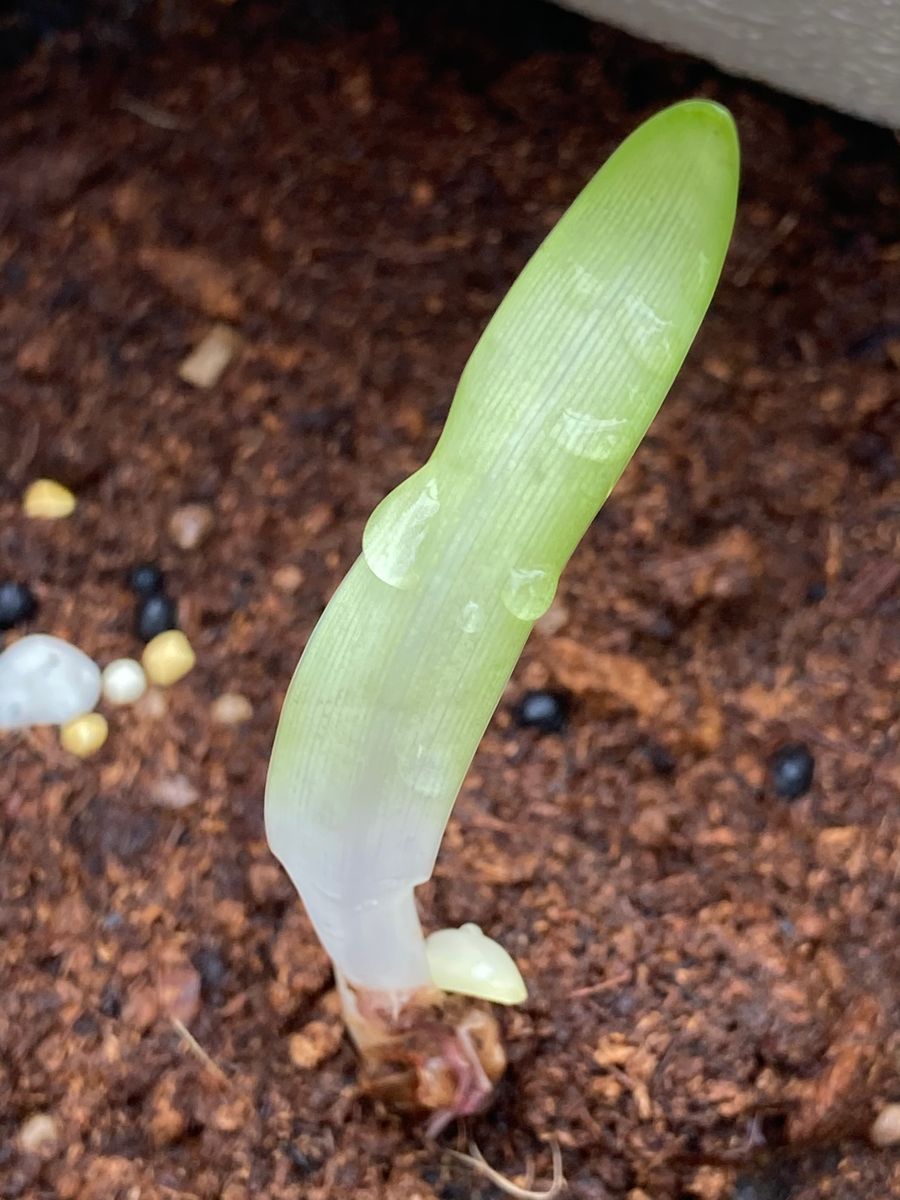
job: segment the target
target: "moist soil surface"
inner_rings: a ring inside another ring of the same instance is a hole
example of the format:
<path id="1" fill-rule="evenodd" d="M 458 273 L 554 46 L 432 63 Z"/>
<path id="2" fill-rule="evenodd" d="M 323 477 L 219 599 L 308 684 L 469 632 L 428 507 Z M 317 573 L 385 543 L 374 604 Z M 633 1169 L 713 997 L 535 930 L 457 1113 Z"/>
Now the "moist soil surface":
<path id="1" fill-rule="evenodd" d="M 139 560 L 160 563 L 199 661 L 183 682 L 109 714 L 109 742 L 83 763 L 62 750 L 52 729 L 0 741 L 0 1196 L 118 1199 L 148 1197 L 454 1200 L 498 1193 L 448 1150 L 476 1141 L 489 1162 L 524 1186 L 546 1187 L 556 1141 L 572 1196 L 587 1200 L 860 1200 L 900 1194 L 900 1159 L 865 1139 L 874 1114 L 900 1095 L 898 719 L 897 395 L 900 363 L 900 186 L 894 137 L 537 4 L 504 19 L 490 6 L 442 3 L 334 15 L 249 5 L 167 8 L 169 26 L 97 24 L 52 37 L 7 72 L 0 107 L 1 576 L 29 582 L 41 608 L 26 628 L 68 637 L 101 662 L 141 652 L 125 573 Z M 427 928 L 475 920 L 513 952 L 531 989 L 528 1003 L 502 1015 L 511 1065 L 492 1110 L 435 1142 L 360 1092 L 354 1051 L 342 1036 L 330 971 L 297 898 L 263 841 L 262 786 L 277 713 L 294 665 L 322 608 L 358 552 L 363 521 L 381 496 L 425 460 L 439 433 L 460 370 L 488 316 L 537 244 L 617 141 L 662 104 L 694 94 L 724 101 L 739 122 L 745 164 L 734 245 L 712 311 L 659 419 L 564 575 L 556 602 L 533 635 L 475 761 L 421 904 Z M 219 382 L 201 389 L 179 378 L 180 363 L 218 321 L 241 338 Z M 56 523 L 25 518 L 20 493 L 35 476 L 57 478 L 78 493 L 76 514 Z M 571 697 L 566 728 L 550 735 L 516 725 L 515 706 L 526 690 L 548 687 Z M 794 800 L 779 795 L 769 760 L 780 747 L 801 744 L 815 758 L 812 785 Z M 191 550 L 172 515 L 188 503 L 205 506 L 212 525 Z M 224 725 L 212 703 L 228 691 L 250 700 L 250 720 Z"/>

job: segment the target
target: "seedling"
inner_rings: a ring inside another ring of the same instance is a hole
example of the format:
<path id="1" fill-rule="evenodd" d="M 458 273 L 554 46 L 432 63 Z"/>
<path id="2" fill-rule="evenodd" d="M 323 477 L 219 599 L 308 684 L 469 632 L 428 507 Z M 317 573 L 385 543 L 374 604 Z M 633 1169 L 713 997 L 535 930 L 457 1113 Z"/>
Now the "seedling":
<path id="1" fill-rule="evenodd" d="M 429 961 L 413 890 L 430 877 L 446 821 L 470 762 L 532 627 L 554 598 L 561 571 L 640 442 L 681 366 L 714 292 L 730 237 L 736 202 L 739 145 L 729 113 L 711 102 L 689 101 L 662 111 L 630 136 L 589 183 L 533 256 L 488 325 L 463 372 L 443 433 L 429 461 L 379 503 L 364 529 L 362 552 L 329 604 L 308 643 L 285 700 L 269 770 L 265 816 L 270 845 L 290 874 L 335 968 L 348 1026 L 372 1073 L 395 1098 L 433 1110 L 432 1129 L 483 1106 L 505 1063 L 496 1023 L 487 1007 L 441 989 L 511 1001 L 523 998 L 515 967 L 489 951 L 495 977 L 488 992 L 479 985 L 481 932 L 465 926 L 456 947 L 444 937 Z"/>

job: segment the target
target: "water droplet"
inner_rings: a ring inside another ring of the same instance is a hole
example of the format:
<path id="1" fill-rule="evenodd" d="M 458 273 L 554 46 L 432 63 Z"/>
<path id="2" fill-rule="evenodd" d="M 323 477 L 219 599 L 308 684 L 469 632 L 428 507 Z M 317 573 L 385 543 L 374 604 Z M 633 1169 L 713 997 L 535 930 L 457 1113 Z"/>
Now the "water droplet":
<path id="1" fill-rule="evenodd" d="M 624 339 L 626 344 L 640 363 L 650 370 L 658 371 L 667 365 L 671 352 L 671 339 L 670 332 L 673 327 L 673 322 L 663 318 L 645 301 L 638 296 L 630 295 L 624 301 L 624 307 L 630 318 L 625 328 Z"/>
<path id="2" fill-rule="evenodd" d="M 459 619 L 460 628 L 466 633 L 473 634 L 480 632 L 484 627 L 486 618 L 483 609 L 475 600 L 467 602 L 463 607 Z"/>
<path id="3" fill-rule="evenodd" d="M 419 580 L 416 566 L 429 525 L 440 509 L 437 482 L 433 477 L 424 479 L 421 470 L 405 481 L 382 501 L 371 515 L 363 533 L 363 554 L 370 569 L 384 583 L 400 589 L 412 587 Z"/>
<path id="4" fill-rule="evenodd" d="M 578 457 L 597 462 L 604 462 L 611 458 L 620 444 L 623 428 L 626 424 L 626 418 L 608 417 L 598 417 L 571 409 L 564 409 L 552 430 L 552 435 L 557 444 Z"/>
<path id="5" fill-rule="evenodd" d="M 511 569 L 505 586 L 501 595 L 502 601 L 511 614 L 521 620 L 532 622 L 545 613 L 553 601 L 558 581 L 556 575 L 546 569 L 540 567 L 526 568 L 516 567 Z"/>

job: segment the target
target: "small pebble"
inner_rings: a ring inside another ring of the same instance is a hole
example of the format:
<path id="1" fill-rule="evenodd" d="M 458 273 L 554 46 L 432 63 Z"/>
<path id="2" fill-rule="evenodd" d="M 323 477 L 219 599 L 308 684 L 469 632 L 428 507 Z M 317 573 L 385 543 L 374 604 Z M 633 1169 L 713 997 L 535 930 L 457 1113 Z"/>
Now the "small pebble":
<path id="1" fill-rule="evenodd" d="M 332 525 L 335 519 L 335 508 L 326 501 L 316 503 L 302 519 L 301 526 L 304 532 L 314 537 L 318 536 Z"/>
<path id="2" fill-rule="evenodd" d="M 142 664 L 148 678 L 152 683 L 165 687 L 170 686 L 185 676 L 195 664 L 196 656 L 186 636 L 180 631 L 171 629 L 158 634 L 150 640 L 144 650 L 142 657 Z"/>
<path id="3" fill-rule="evenodd" d="M 185 775 L 178 774 L 161 778 L 154 782 L 150 789 L 150 795 L 153 801 L 161 807 L 175 810 L 179 810 L 192 806 L 199 798 L 199 792 Z"/>
<path id="4" fill-rule="evenodd" d="M 59 1133 L 56 1121 L 52 1116 L 46 1113 L 35 1113 L 24 1121 L 18 1131 L 18 1141 L 20 1149 L 23 1153 L 38 1155 L 43 1157 L 52 1155 L 58 1147 L 59 1141 Z"/>
<path id="5" fill-rule="evenodd" d="M 26 584 L 11 581 L 0 584 L 0 630 L 10 629 L 16 625 L 26 621 L 35 615 L 37 611 L 37 602 L 30 588 Z"/>
<path id="6" fill-rule="evenodd" d="M 135 626 L 137 634 L 143 641 L 148 642 L 160 634 L 177 628 L 177 607 L 169 597 L 163 594 L 154 594 L 142 598 L 138 605 Z"/>
<path id="7" fill-rule="evenodd" d="M 60 742 L 64 749 L 80 758 L 87 758 L 97 752 L 108 739 L 108 724 L 105 717 L 101 713 L 92 712 L 78 717 L 62 726 L 60 732 Z"/>
<path id="8" fill-rule="evenodd" d="M 249 721 L 253 715 L 253 708 L 249 700 L 244 696 L 237 693 L 224 693 L 215 699 L 211 707 L 211 718 L 216 723 L 231 726 L 243 724 Z"/>
<path id="9" fill-rule="evenodd" d="M 147 597 L 162 593 L 164 586 L 164 579 L 162 571 L 154 563 L 140 563 L 131 568 L 127 577 L 128 587 L 139 596 Z"/>
<path id="10" fill-rule="evenodd" d="M 23 509 L 26 515 L 33 518 L 52 519 L 64 518 L 72 514 L 75 509 L 77 501 L 74 495 L 70 490 L 54 480 L 38 479 L 31 483 L 26 490 L 23 497 Z"/>
<path id="11" fill-rule="evenodd" d="M 274 571 L 272 578 L 273 585 L 278 591 L 288 594 L 296 592 L 302 585 L 305 579 L 304 572 L 297 566 L 293 564 L 285 564 Z"/>
<path id="12" fill-rule="evenodd" d="M 875 1119 L 870 1130 L 870 1139 L 874 1145 L 883 1148 L 896 1146 L 900 1145 L 900 1103 L 889 1103 L 881 1110 Z"/>
<path id="13" fill-rule="evenodd" d="M 60 725 L 91 711 L 99 699 L 101 688 L 100 668 L 82 651 L 59 638 L 43 634 L 33 634 L 19 639 L 0 654 L 0 729 L 19 729 L 42 724 Z"/>
<path id="14" fill-rule="evenodd" d="M 526 692 L 514 712 L 515 720 L 520 727 L 533 728 L 543 733 L 559 733 L 565 726 L 569 711 L 569 698 L 561 692 L 535 690 Z"/>
<path id="15" fill-rule="evenodd" d="M 181 364 L 178 373 L 182 380 L 198 388 L 209 388 L 216 384 L 240 345 L 240 339 L 234 329 L 223 323 L 216 323 Z"/>
<path id="16" fill-rule="evenodd" d="M 163 719 L 168 711 L 168 703 L 165 692 L 153 686 L 147 690 L 142 698 L 137 702 L 136 711 L 142 720 L 157 721 Z"/>
<path id="17" fill-rule="evenodd" d="M 188 504 L 177 509 L 170 518 L 168 527 L 171 538 L 180 549 L 187 551 L 193 550 L 200 546 L 212 530 L 214 523 L 214 517 L 211 507 L 203 504 Z"/>
<path id="18" fill-rule="evenodd" d="M 122 705 L 134 703 L 144 694 L 147 688 L 147 681 L 144 671 L 139 662 L 131 658 L 120 658 L 109 663 L 103 670 L 101 679 L 103 696 L 111 705 Z"/>
<path id="19" fill-rule="evenodd" d="M 791 800 L 801 797 L 809 790 L 813 780 L 815 762 L 813 756 L 805 745 L 797 743 L 781 746 L 771 758 L 769 764 L 774 790 L 779 797 Z"/>

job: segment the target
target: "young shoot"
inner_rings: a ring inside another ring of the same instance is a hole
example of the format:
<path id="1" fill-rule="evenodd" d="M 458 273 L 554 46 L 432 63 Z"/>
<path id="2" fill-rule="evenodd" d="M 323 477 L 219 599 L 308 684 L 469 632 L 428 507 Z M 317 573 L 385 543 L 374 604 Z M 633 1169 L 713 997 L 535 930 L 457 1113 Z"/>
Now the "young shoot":
<path id="1" fill-rule="evenodd" d="M 442 435 L 429 461 L 379 503 L 364 529 L 362 551 L 319 621 L 286 694 L 265 793 L 268 842 L 291 876 L 334 965 L 349 1027 L 369 1066 L 388 1079 L 392 1094 L 436 1111 L 431 1128 L 482 1106 L 505 1063 L 491 1013 L 442 989 L 514 1004 L 524 997 L 522 981 L 507 955 L 471 925 L 426 947 L 413 890 L 430 877 L 447 818 L 471 760 L 534 623 L 551 605 L 562 569 L 637 447 L 677 374 L 713 295 L 732 230 L 738 178 L 738 143 L 732 118 L 717 104 L 692 100 L 664 110 L 637 129 L 595 175 L 533 256 L 489 323 L 462 374 Z"/>

